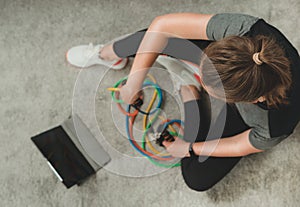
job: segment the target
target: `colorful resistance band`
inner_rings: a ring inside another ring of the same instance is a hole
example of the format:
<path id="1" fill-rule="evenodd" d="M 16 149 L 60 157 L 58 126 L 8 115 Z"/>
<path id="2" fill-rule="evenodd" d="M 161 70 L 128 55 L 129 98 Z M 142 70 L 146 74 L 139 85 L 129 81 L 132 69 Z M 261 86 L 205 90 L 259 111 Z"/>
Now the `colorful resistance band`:
<path id="1" fill-rule="evenodd" d="M 124 83 L 127 79 L 127 77 L 120 79 L 112 88 L 108 88 L 109 91 L 111 91 L 111 95 L 113 100 L 117 105 L 119 109 L 126 117 L 126 131 L 128 139 L 133 148 L 141 154 L 146 157 L 154 164 L 158 166 L 163 167 L 169 168 L 171 167 L 180 166 L 180 162 L 167 164 L 158 161 L 169 161 L 175 159 L 169 154 L 163 153 L 157 150 L 151 143 L 147 135 L 149 131 L 152 126 L 157 120 L 159 117 L 162 121 L 163 129 L 170 129 L 169 133 L 173 136 L 176 136 L 182 138 L 181 134 L 176 132 L 172 125 L 176 125 L 179 129 L 179 130 L 183 131 L 182 127 L 183 123 L 181 120 L 164 120 L 162 116 L 158 116 L 160 111 L 163 98 L 162 96 L 162 92 L 159 86 L 158 86 L 154 77 L 149 74 L 146 76 L 151 80 L 144 80 L 143 87 L 149 86 L 155 89 L 150 102 L 146 110 L 142 111 L 139 107 L 133 107 L 133 105 L 128 105 L 126 110 L 120 105 L 125 102 L 119 98 L 119 94 L 118 92 Z M 143 130 L 142 147 L 137 143 L 133 135 L 133 125 L 138 113 L 143 114 Z M 158 96 L 158 102 L 155 109 L 152 108 Z M 146 145 L 147 145 L 152 152 L 146 150 Z M 153 114 L 154 114 L 154 118 L 148 118 Z M 136 108 L 132 113 L 131 108 Z M 148 119 L 149 119 L 149 123 L 147 123 Z M 144 97 L 140 97 L 141 99 Z"/>

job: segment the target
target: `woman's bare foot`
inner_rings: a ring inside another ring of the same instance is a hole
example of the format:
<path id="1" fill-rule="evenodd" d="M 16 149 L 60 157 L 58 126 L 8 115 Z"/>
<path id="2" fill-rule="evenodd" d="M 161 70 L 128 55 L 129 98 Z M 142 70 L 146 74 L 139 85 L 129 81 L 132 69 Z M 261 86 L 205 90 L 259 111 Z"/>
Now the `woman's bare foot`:
<path id="1" fill-rule="evenodd" d="M 115 53 L 113 49 L 113 45 L 111 44 L 107 44 L 109 45 L 105 45 L 99 52 L 99 57 L 104 60 L 109 61 L 111 61 L 116 60 L 121 58 L 119 57 L 115 54 Z"/>
<path id="2" fill-rule="evenodd" d="M 181 97 L 183 102 L 187 102 L 192 100 L 196 100 L 200 99 L 200 93 L 198 89 L 193 85 L 182 85 L 180 89 L 180 91 Z"/>

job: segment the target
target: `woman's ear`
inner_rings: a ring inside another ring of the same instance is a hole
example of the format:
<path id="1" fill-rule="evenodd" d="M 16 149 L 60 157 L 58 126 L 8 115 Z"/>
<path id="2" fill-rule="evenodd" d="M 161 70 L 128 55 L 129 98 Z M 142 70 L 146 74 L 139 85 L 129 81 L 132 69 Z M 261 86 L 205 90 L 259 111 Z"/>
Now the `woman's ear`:
<path id="1" fill-rule="evenodd" d="M 265 102 L 264 101 L 266 100 L 265 97 L 262 96 L 260 97 L 251 103 Z"/>
<path id="2" fill-rule="evenodd" d="M 258 98 L 257 101 L 260 102 L 264 102 L 266 100 L 264 96 L 262 96 Z"/>

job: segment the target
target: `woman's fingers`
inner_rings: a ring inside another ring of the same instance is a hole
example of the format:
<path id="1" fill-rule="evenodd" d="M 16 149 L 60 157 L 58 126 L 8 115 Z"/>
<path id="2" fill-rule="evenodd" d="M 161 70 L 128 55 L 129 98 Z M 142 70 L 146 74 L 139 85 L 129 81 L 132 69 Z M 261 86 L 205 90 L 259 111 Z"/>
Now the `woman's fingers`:
<path id="1" fill-rule="evenodd" d="M 168 152 L 174 157 L 179 157 L 179 158 L 191 156 L 189 154 L 189 143 L 177 137 L 173 137 L 175 138 L 175 141 L 171 142 L 165 141 L 164 140 L 162 144 L 163 144 Z"/>
<path id="2" fill-rule="evenodd" d="M 141 95 L 143 93 L 139 90 L 134 88 L 132 88 L 128 85 L 125 85 L 120 88 L 120 94 L 121 98 L 125 103 L 130 104 L 134 103 Z"/>
<path id="3" fill-rule="evenodd" d="M 178 140 L 178 137 L 174 137 L 175 140 L 171 142 L 169 141 L 164 140 L 162 143 L 163 144 L 165 148 L 167 148 L 172 145 L 172 143 L 176 141 L 177 138 Z"/>

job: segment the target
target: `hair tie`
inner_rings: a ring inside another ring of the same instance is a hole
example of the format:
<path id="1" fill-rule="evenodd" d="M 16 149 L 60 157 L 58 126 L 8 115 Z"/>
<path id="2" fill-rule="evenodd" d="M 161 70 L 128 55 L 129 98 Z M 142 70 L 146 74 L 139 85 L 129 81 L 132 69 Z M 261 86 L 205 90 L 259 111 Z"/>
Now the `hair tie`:
<path id="1" fill-rule="evenodd" d="M 255 53 L 253 55 L 253 61 L 258 65 L 262 65 L 263 63 L 259 58 L 259 52 Z"/>

